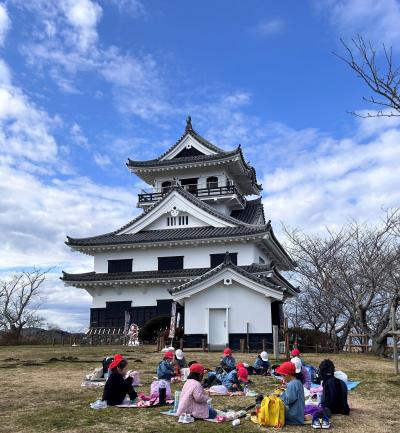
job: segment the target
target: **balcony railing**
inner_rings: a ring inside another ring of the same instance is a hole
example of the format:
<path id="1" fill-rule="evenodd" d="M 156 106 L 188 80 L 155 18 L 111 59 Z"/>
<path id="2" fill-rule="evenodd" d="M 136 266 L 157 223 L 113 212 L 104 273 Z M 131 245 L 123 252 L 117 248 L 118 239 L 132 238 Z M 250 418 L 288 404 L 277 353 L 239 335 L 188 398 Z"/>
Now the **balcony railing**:
<path id="1" fill-rule="evenodd" d="M 245 207 L 246 200 L 242 194 L 238 190 L 234 185 L 220 186 L 212 186 L 205 188 L 197 188 L 197 185 L 193 185 L 182 185 L 182 187 L 195 196 L 199 198 L 204 198 L 219 197 L 229 195 L 235 195 L 240 203 Z M 159 189 L 155 188 L 150 190 L 142 190 L 143 192 L 138 195 L 139 200 L 139 204 L 149 204 L 159 200 L 169 191 L 170 187 L 164 187 Z"/>

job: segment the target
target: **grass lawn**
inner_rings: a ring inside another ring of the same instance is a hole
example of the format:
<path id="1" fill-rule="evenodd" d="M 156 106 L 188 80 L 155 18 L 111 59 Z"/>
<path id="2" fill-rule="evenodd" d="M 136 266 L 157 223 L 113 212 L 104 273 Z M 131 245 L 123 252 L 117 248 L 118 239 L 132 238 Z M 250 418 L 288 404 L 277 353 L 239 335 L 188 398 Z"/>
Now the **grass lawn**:
<path id="1" fill-rule="evenodd" d="M 130 432 L 162 433 L 191 431 L 200 433 L 216 431 L 225 432 L 235 430 L 245 432 L 255 432 L 263 429 L 244 419 L 239 427 L 233 427 L 230 423 L 216 424 L 200 421 L 187 425 L 178 424 L 175 418 L 160 415 L 158 409 L 125 409 L 111 408 L 97 411 L 89 408 L 89 403 L 101 397 L 101 389 L 86 389 L 80 387 L 83 376 L 99 365 L 104 356 L 118 352 L 126 355 L 130 367 L 140 371 L 144 387 L 137 390 L 148 392 L 160 356 L 153 347 L 137 348 L 113 347 L 56 347 L 21 346 L 17 347 L 0 347 L 0 432 L 77 432 L 81 433 Z M 337 432 L 359 433 L 372 432 L 383 433 L 400 433 L 400 376 L 394 377 L 392 363 L 367 355 L 330 355 L 337 368 L 347 373 L 350 379 L 362 381 L 361 385 L 350 393 L 350 401 L 353 409 L 349 417 L 333 416 L 332 427 Z M 255 398 L 235 397 L 213 397 L 214 407 L 221 409 L 226 408 L 239 409 L 253 402 Z M 219 353 L 185 352 L 187 361 L 194 359 L 210 367 L 218 365 Z M 276 383 L 273 379 L 255 377 L 254 390 L 264 393 L 273 390 Z M 317 365 L 326 356 L 317 354 L 305 355 L 307 362 Z M 282 431 L 289 432 L 311 431 L 311 425 L 300 427 L 285 427 Z M 236 360 L 253 361 L 255 355 L 235 354 Z M 174 385 L 175 390 L 182 385 Z"/>

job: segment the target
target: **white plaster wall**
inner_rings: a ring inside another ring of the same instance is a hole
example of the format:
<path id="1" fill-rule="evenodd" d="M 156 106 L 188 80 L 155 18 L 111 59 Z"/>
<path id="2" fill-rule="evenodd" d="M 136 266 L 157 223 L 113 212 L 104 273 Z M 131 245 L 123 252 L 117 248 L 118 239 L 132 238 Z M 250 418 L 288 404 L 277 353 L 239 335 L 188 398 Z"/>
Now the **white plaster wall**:
<path id="1" fill-rule="evenodd" d="M 272 333 L 271 308 L 271 300 L 263 295 L 241 285 L 233 280 L 232 285 L 225 285 L 221 282 L 198 293 L 185 300 L 185 334 L 206 334 L 208 327 L 208 308 L 229 307 L 228 320 L 228 333 L 246 333 L 246 323 L 249 322 L 249 333 Z"/>
<path id="2" fill-rule="evenodd" d="M 94 289 L 89 289 L 86 291 L 93 297 L 92 308 L 106 308 L 106 302 L 121 301 L 132 301 L 132 307 L 141 306 L 157 306 L 157 299 L 170 299 L 172 298 L 168 291 L 171 286 L 165 285 L 145 285 L 141 286 L 118 286 L 105 288 L 101 287 Z"/>
<path id="3" fill-rule="evenodd" d="M 210 254 L 224 253 L 227 251 L 232 252 L 238 252 L 238 265 L 249 265 L 255 262 L 258 263 L 258 254 L 255 253 L 256 245 L 249 243 L 229 243 L 227 244 L 216 244 L 163 248 L 152 248 L 140 250 L 136 249 L 120 251 L 115 251 L 97 253 L 94 258 L 94 268 L 95 272 L 102 273 L 108 272 L 108 265 L 107 260 L 120 259 L 133 259 L 133 271 L 137 271 L 158 270 L 158 257 L 171 256 L 184 256 L 184 269 L 210 267 Z"/>

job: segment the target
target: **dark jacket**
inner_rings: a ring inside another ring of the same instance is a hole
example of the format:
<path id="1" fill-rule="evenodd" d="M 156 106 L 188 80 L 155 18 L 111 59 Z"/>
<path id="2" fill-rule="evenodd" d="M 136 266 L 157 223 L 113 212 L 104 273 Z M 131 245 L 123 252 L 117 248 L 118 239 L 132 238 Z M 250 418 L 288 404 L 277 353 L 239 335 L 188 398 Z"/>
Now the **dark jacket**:
<path id="1" fill-rule="evenodd" d="M 349 415 L 350 409 L 348 404 L 347 395 L 347 387 L 345 383 L 341 380 L 334 377 L 330 377 L 325 381 L 323 383 L 323 393 L 321 401 L 321 407 L 325 407 L 329 408 L 332 414 L 340 414 Z"/>
<path id="2" fill-rule="evenodd" d="M 138 396 L 134 389 L 132 385 L 133 378 L 131 377 L 124 379 L 120 374 L 112 372 L 109 377 L 106 383 L 104 388 L 102 400 L 105 400 L 109 406 L 113 406 L 121 404 L 125 398 L 127 393 L 132 401 Z"/>

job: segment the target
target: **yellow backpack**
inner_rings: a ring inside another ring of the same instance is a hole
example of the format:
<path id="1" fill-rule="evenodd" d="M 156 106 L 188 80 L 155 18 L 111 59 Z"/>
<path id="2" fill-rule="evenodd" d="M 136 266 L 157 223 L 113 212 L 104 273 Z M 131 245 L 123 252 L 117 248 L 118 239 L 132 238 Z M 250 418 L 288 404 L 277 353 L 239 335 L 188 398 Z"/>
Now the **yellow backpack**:
<path id="1" fill-rule="evenodd" d="M 285 423 L 284 408 L 284 404 L 282 400 L 277 396 L 273 395 L 265 397 L 262 401 L 260 409 L 257 416 L 257 423 L 264 426 L 275 427 L 282 428 Z"/>

